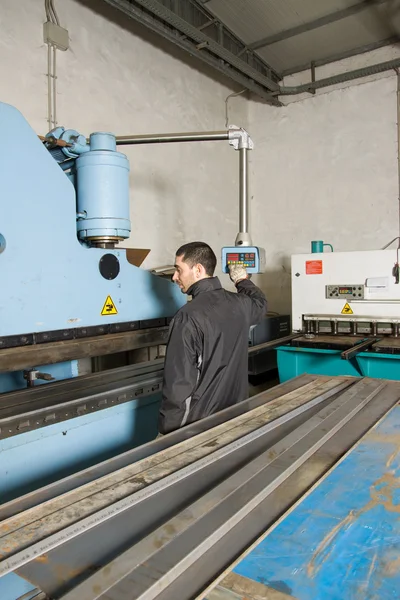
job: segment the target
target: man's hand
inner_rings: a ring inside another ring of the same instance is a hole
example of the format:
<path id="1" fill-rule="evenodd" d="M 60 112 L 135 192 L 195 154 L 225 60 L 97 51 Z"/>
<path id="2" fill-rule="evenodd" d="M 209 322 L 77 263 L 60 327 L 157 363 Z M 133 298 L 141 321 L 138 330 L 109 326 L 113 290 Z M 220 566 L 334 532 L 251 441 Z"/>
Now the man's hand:
<path id="1" fill-rule="evenodd" d="M 249 277 L 245 268 L 241 265 L 234 264 L 228 266 L 231 281 L 236 285 L 241 281 L 249 278 Z"/>

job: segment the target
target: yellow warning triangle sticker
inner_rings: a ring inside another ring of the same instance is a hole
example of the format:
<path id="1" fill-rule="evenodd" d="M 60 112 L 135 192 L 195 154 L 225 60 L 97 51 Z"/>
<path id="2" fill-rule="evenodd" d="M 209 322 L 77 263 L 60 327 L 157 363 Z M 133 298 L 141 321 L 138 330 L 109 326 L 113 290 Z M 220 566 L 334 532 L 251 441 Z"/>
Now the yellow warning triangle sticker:
<path id="1" fill-rule="evenodd" d="M 353 313 L 353 311 L 349 304 L 350 303 L 346 303 L 343 308 L 341 312 L 341 314 L 350 315 L 354 314 Z"/>
<path id="2" fill-rule="evenodd" d="M 108 295 L 101 312 L 101 316 L 114 315 L 118 314 L 118 312 L 114 303 L 110 295 Z"/>

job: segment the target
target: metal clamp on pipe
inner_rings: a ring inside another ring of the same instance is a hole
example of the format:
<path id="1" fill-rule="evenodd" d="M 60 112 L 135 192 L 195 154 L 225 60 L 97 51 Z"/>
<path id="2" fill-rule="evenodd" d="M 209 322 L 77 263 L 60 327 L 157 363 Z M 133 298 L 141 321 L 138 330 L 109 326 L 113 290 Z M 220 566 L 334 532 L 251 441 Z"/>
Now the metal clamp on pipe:
<path id="1" fill-rule="evenodd" d="M 249 133 L 244 129 L 233 125 L 229 127 L 229 144 L 233 146 L 237 150 L 254 150 L 254 144 L 249 134 Z"/>

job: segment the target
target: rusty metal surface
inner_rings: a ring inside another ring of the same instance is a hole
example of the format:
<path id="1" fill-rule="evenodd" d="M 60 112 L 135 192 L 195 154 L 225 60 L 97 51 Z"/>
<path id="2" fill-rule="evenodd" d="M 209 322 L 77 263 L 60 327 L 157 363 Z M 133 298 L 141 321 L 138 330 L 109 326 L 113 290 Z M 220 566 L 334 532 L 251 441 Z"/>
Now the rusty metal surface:
<path id="1" fill-rule="evenodd" d="M 242 576 L 232 572 L 227 575 L 224 579 L 219 582 L 216 588 L 211 591 L 204 600 L 297 600 L 292 596 L 276 590 L 260 582 Z"/>
<path id="2" fill-rule="evenodd" d="M 21 370 L 40 364 L 45 365 L 71 360 L 110 354 L 157 345 L 166 344 L 168 337 L 168 327 L 153 328 L 81 339 L 76 339 L 23 347 L 0 349 L 0 371 L 5 372 Z"/>
<path id="3" fill-rule="evenodd" d="M 78 597 L 82 600 L 99 598 L 103 600 L 148 599 L 168 600 L 193 598 L 213 573 L 214 577 L 222 567 L 256 537 L 268 523 L 272 522 L 342 455 L 398 397 L 399 388 L 388 391 L 386 384 L 375 380 L 362 380 L 347 390 L 274 446 L 215 487 L 208 493 L 133 545 L 125 552 L 105 565 L 98 572 L 68 594 L 62 596 L 63 600 L 71 600 Z"/>
<path id="4" fill-rule="evenodd" d="M 393 349 L 393 348 L 398 349 L 400 346 L 400 337 L 382 337 L 380 340 L 375 343 L 374 348 L 375 349 L 386 349 L 384 348 Z"/>
<path id="5" fill-rule="evenodd" d="M 350 385 L 350 380 L 346 378 L 319 377 L 314 381 L 265 404 L 226 423 L 207 431 L 193 439 L 188 440 L 110 474 L 51 501 L 10 518 L 0 523 L 0 555 L 4 561 L 7 557 L 76 523 L 113 503 L 117 502 L 182 468 L 215 453 L 233 442 L 311 401 L 323 394 L 331 396 Z"/>
<path id="6" fill-rule="evenodd" d="M 39 507 L 4 523 L 0 547 L 6 556 L 0 565 L 3 570 L 19 564 L 18 572 L 50 595 L 67 600 L 101 600 L 150 599 L 167 600 L 192 598 L 205 588 L 211 577 L 215 577 L 306 491 L 379 419 L 397 402 L 400 396 L 400 384 L 368 379 L 316 377 L 314 381 L 211 430 L 111 475 Z M 86 503 L 86 509 L 104 495 L 111 504 L 105 509 L 96 504 L 92 514 L 66 526 L 63 521 L 57 533 L 47 534 L 43 544 L 32 542 L 46 523 L 54 526 L 57 519 L 75 518 L 73 496 L 78 492 L 76 504 Z M 301 596 L 291 593 L 290 587 L 284 588 L 259 580 L 258 582 L 300 600 Z M 230 592 L 243 597 L 258 600 L 243 588 L 231 586 Z M 113 502 L 122 488 L 132 486 L 123 499 Z M 219 594 L 230 590 L 219 585 Z M 90 524 L 83 530 L 78 528 L 83 523 Z M 18 539 L 23 552 L 17 552 Z M 104 512 L 117 507 L 117 512 Z M 287 419 L 291 407 L 292 419 Z"/>
<path id="7" fill-rule="evenodd" d="M 303 336 L 299 336 L 296 340 L 292 345 L 302 344 L 307 343 L 329 343 L 333 345 L 344 345 L 353 346 L 359 343 L 363 340 L 365 336 L 338 335 L 329 334 L 321 335 L 314 335 L 310 338 Z"/>
<path id="8" fill-rule="evenodd" d="M 255 396 L 178 430 L 151 443 L 143 445 L 81 471 L 77 474 L 57 481 L 31 493 L 27 494 L 0 506 L 0 522 L 15 514 L 20 513 L 31 508 L 116 471 L 136 462 L 224 423 L 266 403 L 316 380 L 318 376 L 304 374 Z M 51 384 L 56 393 L 63 383 L 68 384 L 68 390 L 75 391 L 82 385 L 75 380 L 69 380 L 66 382 Z M 94 374 L 78 378 L 84 380 L 88 379 L 87 384 L 92 386 Z M 130 373 L 131 367 L 112 370 L 112 372 L 121 370 L 124 377 L 126 368 Z M 28 390 L 29 397 L 40 391 L 39 389 Z"/>
<path id="9" fill-rule="evenodd" d="M 255 355 L 266 351 L 271 350 L 281 345 L 291 342 L 297 338 L 301 337 L 301 334 L 292 334 L 287 336 L 280 338 L 254 346 L 249 347 L 249 356 Z"/>
<path id="10" fill-rule="evenodd" d="M 300 600 L 319 598 L 326 600 L 355 600 L 376 599 L 395 600 L 399 598 L 400 578 L 400 407 L 396 406 L 378 425 L 371 430 L 331 473 L 296 507 L 286 517 L 270 534 L 265 536 L 234 568 L 233 573 L 257 582 L 263 581 L 277 589 L 284 588 Z"/>

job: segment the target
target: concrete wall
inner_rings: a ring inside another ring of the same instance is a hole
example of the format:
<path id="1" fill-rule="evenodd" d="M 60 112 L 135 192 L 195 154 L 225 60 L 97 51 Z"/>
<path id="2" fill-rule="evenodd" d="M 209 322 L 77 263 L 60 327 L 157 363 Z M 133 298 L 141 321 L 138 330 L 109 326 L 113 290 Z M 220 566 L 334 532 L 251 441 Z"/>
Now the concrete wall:
<path id="1" fill-rule="evenodd" d="M 71 46 L 67 52 L 58 52 L 58 124 L 87 133 L 102 130 L 125 134 L 225 129 L 225 99 L 233 90 L 202 70 L 202 65 L 160 38 L 110 8 L 105 2 L 92 1 L 57 0 L 56 5 L 62 26 L 69 30 Z M 209 242 L 218 252 L 221 245 L 233 243 L 237 232 L 237 195 L 238 155 L 226 142 L 202 144 L 127 147 L 125 151 L 131 161 L 131 199 L 132 237 L 126 245 L 152 249 L 145 267 L 159 266 L 172 262 L 176 248 L 183 242 L 201 239 Z M 45 21 L 44 0 L 23 0 L 19 2 L 0 0 L 0 73 L 1 87 L 0 100 L 16 106 L 39 135 L 47 132 L 47 47 L 43 42 L 42 25 Z M 235 124 L 246 127 L 246 100 L 239 97 L 232 99 L 230 116 Z"/>
<path id="2" fill-rule="evenodd" d="M 290 310 L 290 254 L 310 252 L 310 241 L 322 239 L 333 244 L 336 251 L 378 249 L 398 234 L 397 108 L 396 97 L 397 80 L 394 73 L 386 73 L 367 80 L 359 80 L 333 88 L 318 91 L 316 95 L 282 97 L 287 106 L 275 108 L 254 100 L 250 104 L 249 127 L 254 136 L 256 147 L 251 156 L 251 178 L 253 242 L 265 246 L 267 253 L 267 273 L 258 279 L 267 292 L 272 310 L 286 312 Z M 386 48 L 370 56 L 356 57 L 339 64 L 326 65 L 317 74 L 317 78 L 390 59 L 397 50 Z M 287 79 L 284 84 L 294 85 L 310 79 L 310 73 L 302 73 Z"/>
<path id="3" fill-rule="evenodd" d="M 288 106 L 273 108 L 254 98 L 249 102 L 243 97 L 232 98 L 230 122 L 248 127 L 257 146 L 251 156 L 252 233 L 254 242 L 267 248 L 267 274 L 256 279 L 269 295 L 271 310 L 286 312 L 290 309 L 290 254 L 308 251 L 311 239 L 322 239 L 332 243 L 336 250 L 379 248 L 398 233 L 398 204 L 396 78 L 392 72 L 318 91 L 315 96 L 305 95 L 282 98 Z M 105 2 L 66 0 L 56 2 L 62 25 L 70 31 L 71 49 L 58 55 L 58 122 L 86 133 L 100 129 L 113 131 L 118 134 L 221 129 L 225 121 L 225 98 L 232 90 L 229 83 L 223 84 L 199 63 L 109 8 Z M 177 245 L 192 239 L 205 239 L 216 249 L 233 242 L 237 231 L 237 154 L 224 141 L 212 144 L 130 147 L 126 151 L 131 162 L 131 195 L 132 235 L 127 245 L 153 249 L 144 266 L 149 267 L 170 263 Z M 44 2 L 33 0 L 14 2 L 0 0 L 0 77 L 2 82 L 1 99 L 18 107 L 39 134 L 47 131 L 46 47 L 43 42 Z M 384 48 L 368 56 L 361 56 L 317 69 L 317 78 L 389 59 L 400 52 L 394 48 Z M 289 86 L 309 80 L 311 73 L 299 73 L 283 82 Z"/>

